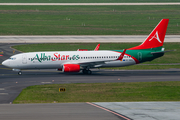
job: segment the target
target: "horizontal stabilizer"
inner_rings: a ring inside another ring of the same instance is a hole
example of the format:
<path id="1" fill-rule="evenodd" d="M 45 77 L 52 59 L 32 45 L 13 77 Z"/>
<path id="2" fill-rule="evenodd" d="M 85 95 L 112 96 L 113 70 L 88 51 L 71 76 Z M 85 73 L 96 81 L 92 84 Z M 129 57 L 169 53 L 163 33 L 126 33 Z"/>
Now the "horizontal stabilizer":
<path id="1" fill-rule="evenodd" d="M 168 50 L 170 51 L 165 51 L 155 52 L 151 52 L 151 54 L 160 54 L 168 52 L 174 51 L 176 50 Z"/>

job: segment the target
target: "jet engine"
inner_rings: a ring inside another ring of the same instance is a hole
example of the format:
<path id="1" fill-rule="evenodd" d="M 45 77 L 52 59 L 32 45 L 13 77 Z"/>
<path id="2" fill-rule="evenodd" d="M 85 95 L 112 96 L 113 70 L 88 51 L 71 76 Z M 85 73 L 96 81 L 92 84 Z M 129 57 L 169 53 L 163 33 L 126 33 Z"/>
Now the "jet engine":
<path id="1" fill-rule="evenodd" d="M 63 70 L 61 71 L 66 72 L 79 72 L 80 70 L 80 65 L 76 64 L 64 64 L 63 66 Z"/>

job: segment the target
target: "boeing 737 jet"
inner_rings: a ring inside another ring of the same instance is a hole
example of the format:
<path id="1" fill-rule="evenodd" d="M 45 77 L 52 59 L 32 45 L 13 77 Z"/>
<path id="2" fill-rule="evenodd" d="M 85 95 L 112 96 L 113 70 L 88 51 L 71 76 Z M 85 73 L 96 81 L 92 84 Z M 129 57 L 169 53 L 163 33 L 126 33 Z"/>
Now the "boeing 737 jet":
<path id="1" fill-rule="evenodd" d="M 141 45 L 127 49 L 121 50 L 98 50 L 99 48 L 99 44 L 94 51 L 81 50 L 75 51 L 62 51 L 36 52 L 22 53 L 11 56 L 10 58 L 2 62 L 2 65 L 12 68 L 13 70 L 18 72 L 18 74 L 22 74 L 21 70 L 28 69 L 54 69 L 61 70 L 64 72 L 80 72 L 81 69 L 84 74 L 90 74 L 92 73 L 90 69 L 96 68 L 109 67 L 119 67 L 133 65 L 141 63 L 148 61 L 151 61 L 159 57 L 163 56 L 166 51 L 162 48 L 164 41 L 165 36 L 169 20 L 170 19 L 162 19 L 159 23 L 145 40 Z"/>

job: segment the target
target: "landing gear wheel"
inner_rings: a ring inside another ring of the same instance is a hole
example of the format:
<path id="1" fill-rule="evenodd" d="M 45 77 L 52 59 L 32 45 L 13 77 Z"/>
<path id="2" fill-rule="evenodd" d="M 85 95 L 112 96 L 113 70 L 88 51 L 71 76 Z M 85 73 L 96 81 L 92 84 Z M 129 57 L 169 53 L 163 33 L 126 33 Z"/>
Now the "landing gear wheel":
<path id="1" fill-rule="evenodd" d="M 92 71 L 90 70 L 83 69 L 82 73 L 83 71 L 83 74 L 90 74 L 88 75 L 92 74 Z"/>
<path id="2" fill-rule="evenodd" d="M 22 72 L 20 71 L 19 70 L 18 75 L 22 75 Z"/>
<path id="3" fill-rule="evenodd" d="M 87 70 L 87 74 L 90 74 L 88 75 L 92 74 L 92 71 L 91 70 Z"/>
<path id="4" fill-rule="evenodd" d="M 82 72 L 84 73 L 82 74 L 87 74 L 87 70 L 85 69 L 84 68 Z"/>

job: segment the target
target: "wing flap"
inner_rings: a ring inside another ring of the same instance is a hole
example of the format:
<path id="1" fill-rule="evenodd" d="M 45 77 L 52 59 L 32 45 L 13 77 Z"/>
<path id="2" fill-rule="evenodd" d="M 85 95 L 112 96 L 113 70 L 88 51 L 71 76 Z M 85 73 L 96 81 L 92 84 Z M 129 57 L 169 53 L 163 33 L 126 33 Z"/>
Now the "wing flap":
<path id="1" fill-rule="evenodd" d="M 87 62 L 77 63 L 81 65 L 81 67 L 88 67 L 86 66 L 91 67 L 99 67 L 103 64 L 107 64 L 105 62 L 115 61 L 120 60 L 122 60 L 124 56 L 127 49 L 124 49 L 124 50 L 120 55 L 118 58 L 119 59 L 110 60 L 96 61 L 91 61 Z"/>

